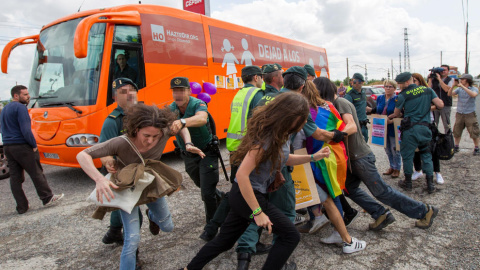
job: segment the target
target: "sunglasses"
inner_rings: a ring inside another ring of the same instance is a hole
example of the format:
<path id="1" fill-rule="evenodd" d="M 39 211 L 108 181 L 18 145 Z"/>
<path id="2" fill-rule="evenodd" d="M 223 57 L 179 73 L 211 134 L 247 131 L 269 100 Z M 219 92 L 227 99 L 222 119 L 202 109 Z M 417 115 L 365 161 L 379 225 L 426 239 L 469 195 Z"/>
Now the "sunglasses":
<path id="1" fill-rule="evenodd" d="M 386 86 L 384 87 L 386 88 L 394 88 L 394 86 L 388 85 Z"/>

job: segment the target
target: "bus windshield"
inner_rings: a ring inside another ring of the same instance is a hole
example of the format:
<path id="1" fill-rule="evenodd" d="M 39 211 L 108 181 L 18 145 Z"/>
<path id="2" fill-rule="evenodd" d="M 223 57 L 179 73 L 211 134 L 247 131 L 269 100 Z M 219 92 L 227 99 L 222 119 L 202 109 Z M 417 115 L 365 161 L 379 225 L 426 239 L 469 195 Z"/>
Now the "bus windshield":
<path id="1" fill-rule="evenodd" d="M 50 27 L 41 32 L 35 56 L 30 79 L 29 90 L 31 97 L 29 108 L 34 107 L 72 106 L 92 105 L 96 103 L 101 66 L 101 61 L 105 36 L 105 24 L 94 24 L 89 33 L 88 46 L 88 54 L 86 58 L 76 58 L 74 54 L 74 48 L 73 44 L 75 31 L 78 24 L 83 18 L 73 20 L 61 23 Z"/>

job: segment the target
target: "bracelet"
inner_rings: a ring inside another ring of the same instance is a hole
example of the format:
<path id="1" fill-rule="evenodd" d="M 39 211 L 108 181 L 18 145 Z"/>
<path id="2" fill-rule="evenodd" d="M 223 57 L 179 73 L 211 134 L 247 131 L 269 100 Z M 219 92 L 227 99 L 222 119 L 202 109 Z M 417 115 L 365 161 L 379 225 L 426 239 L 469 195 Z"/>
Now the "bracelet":
<path id="1" fill-rule="evenodd" d="M 259 215 L 262 211 L 261 207 L 258 207 L 258 208 L 254 210 L 252 214 L 251 213 L 250 218 L 254 218 L 252 217 Z"/>
<path id="2" fill-rule="evenodd" d="M 185 145 L 189 145 L 193 146 L 195 145 L 191 142 L 187 142 L 186 144 L 185 142 Z"/>
<path id="3" fill-rule="evenodd" d="M 314 160 L 314 156 L 312 153 L 311 158 L 311 162 L 316 162 L 315 158 Z"/>

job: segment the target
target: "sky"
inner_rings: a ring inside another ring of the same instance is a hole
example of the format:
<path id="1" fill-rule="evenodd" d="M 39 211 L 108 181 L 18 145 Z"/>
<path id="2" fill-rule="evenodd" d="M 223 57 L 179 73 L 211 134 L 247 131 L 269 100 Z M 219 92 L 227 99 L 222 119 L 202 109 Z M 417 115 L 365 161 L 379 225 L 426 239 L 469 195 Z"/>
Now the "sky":
<path id="1" fill-rule="evenodd" d="M 399 54 L 401 52 L 401 70 L 405 72 L 404 59 L 404 28 L 407 28 L 410 60 L 410 71 L 428 75 L 428 69 L 445 64 L 456 66 L 461 73 L 465 72 L 465 40 L 466 20 L 469 24 L 469 34 L 468 49 L 470 57 L 469 73 L 475 76 L 480 73 L 480 17 L 476 16 L 480 7 L 480 1 L 456 0 L 405 0 L 401 1 L 383 0 L 210 0 L 211 17 L 266 32 L 312 44 L 326 49 L 330 68 L 330 78 L 343 80 L 347 75 L 346 59 L 348 58 L 350 77 L 356 72 L 364 74 L 366 68 L 368 80 L 386 78 L 388 69 L 392 74 L 392 62 L 395 75 L 400 71 Z M 2 1 L 0 12 L 0 51 L 11 39 L 31 35 L 38 34 L 42 26 L 62 17 L 75 13 L 80 7 L 84 10 L 138 3 L 138 1 L 122 0 L 71 0 L 65 1 L 43 0 L 24 0 L 20 1 Z M 11 87 L 16 84 L 28 85 L 35 48 L 34 44 L 16 47 L 11 53 L 8 64 L 8 74 L 0 73 L 0 100 L 9 99 Z M 141 4 L 154 4 L 182 8 L 182 0 L 143 0 Z"/>

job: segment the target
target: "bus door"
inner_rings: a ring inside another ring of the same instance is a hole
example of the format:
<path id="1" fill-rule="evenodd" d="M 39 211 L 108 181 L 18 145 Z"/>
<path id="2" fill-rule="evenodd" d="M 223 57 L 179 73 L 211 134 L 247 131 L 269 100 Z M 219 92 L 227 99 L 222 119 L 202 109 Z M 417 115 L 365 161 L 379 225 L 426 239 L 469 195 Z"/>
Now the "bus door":
<path id="1" fill-rule="evenodd" d="M 145 70 L 140 29 L 138 26 L 133 26 L 117 25 L 115 28 L 112 46 L 112 55 L 111 55 L 108 91 L 107 96 L 107 106 L 114 102 L 112 95 L 112 82 L 117 78 L 123 77 L 131 79 L 132 81 L 136 83 L 139 89 L 144 88 L 146 84 L 145 81 Z"/>

